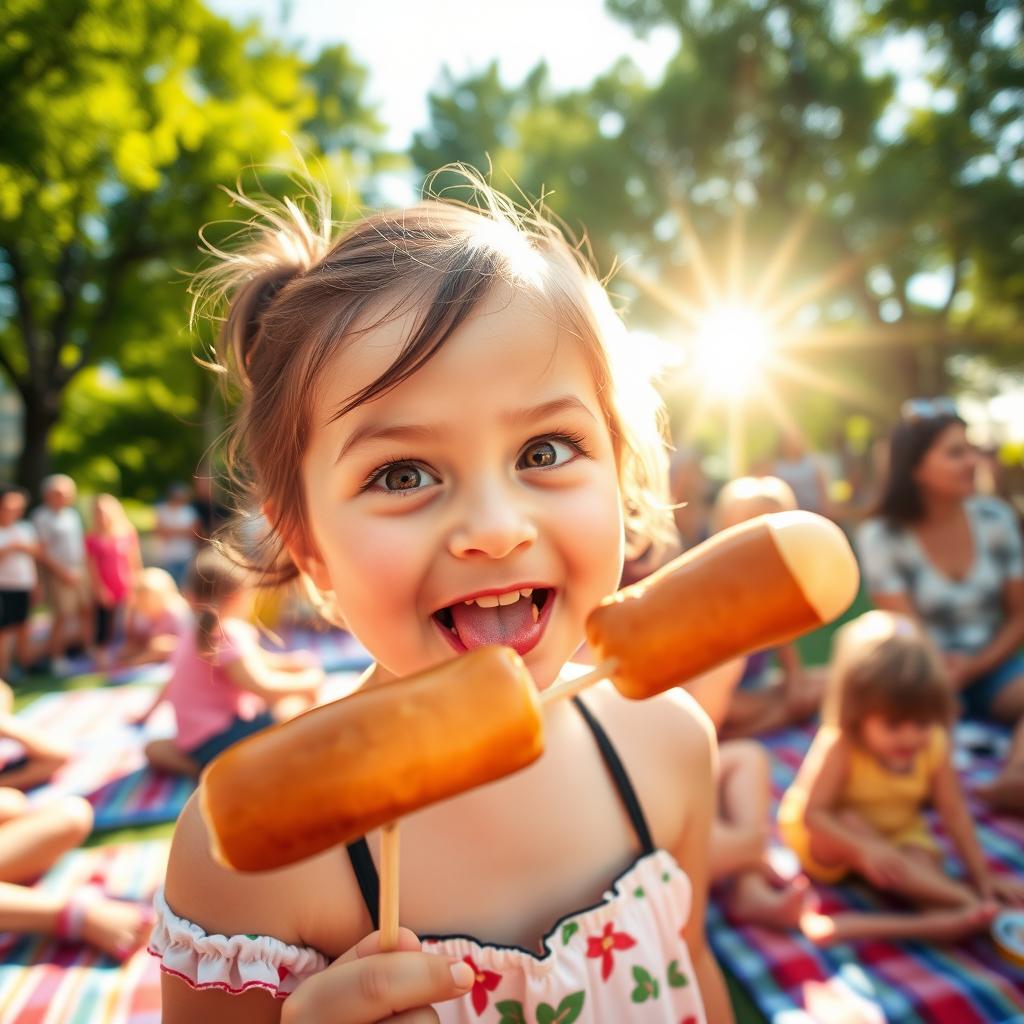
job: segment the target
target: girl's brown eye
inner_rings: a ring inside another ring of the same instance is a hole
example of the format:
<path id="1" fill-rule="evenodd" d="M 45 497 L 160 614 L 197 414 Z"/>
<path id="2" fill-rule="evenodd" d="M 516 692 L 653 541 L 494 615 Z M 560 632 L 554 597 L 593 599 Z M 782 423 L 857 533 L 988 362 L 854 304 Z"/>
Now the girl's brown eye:
<path id="1" fill-rule="evenodd" d="M 542 442 L 530 446 L 524 453 L 523 460 L 526 465 L 531 468 L 545 467 L 555 464 L 557 455 L 554 445 L 549 442 Z"/>
<path id="2" fill-rule="evenodd" d="M 383 482 L 386 489 L 396 491 L 414 489 L 421 485 L 423 475 L 417 467 L 410 465 L 392 467 L 384 476 Z"/>

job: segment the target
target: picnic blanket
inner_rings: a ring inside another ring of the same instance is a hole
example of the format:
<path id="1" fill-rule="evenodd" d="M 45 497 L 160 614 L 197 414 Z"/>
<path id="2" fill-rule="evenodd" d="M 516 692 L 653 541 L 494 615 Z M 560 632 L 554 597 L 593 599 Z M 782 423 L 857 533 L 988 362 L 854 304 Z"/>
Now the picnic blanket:
<path id="1" fill-rule="evenodd" d="M 82 944 L 62 943 L 49 938 L 0 933 L 0 1021 L 10 1024 L 160 1024 L 159 964 L 143 947 L 123 966 Z M 63 857 L 37 885 L 63 897 L 94 877 L 111 896 L 148 901 L 163 880 L 169 846 L 167 839 L 73 851 Z"/>
<path id="2" fill-rule="evenodd" d="M 146 740 L 152 735 L 167 735 L 173 728 L 168 709 L 161 708 L 144 730 L 127 723 L 149 706 L 156 691 L 154 685 L 130 684 L 117 687 L 67 691 L 43 695 L 18 713 L 19 720 L 72 747 L 74 754 L 49 783 L 31 790 L 29 797 L 35 803 L 60 795 L 75 794 L 87 798 L 93 806 L 96 828 L 104 829 L 175 820 L 195 786 L 192 780 L 153 772 L 147 768 L 143 750 Z M 21 749 L 7 740 L 0 740 L 0 762 Z"/>
<path id="3" fill-rule="evenodd" d="M 720 962 L 737 978 L 769 1021 L 787 1024 L 855 1022 L 907 1024 L 1006 1024 L 1024 1020 L 1024 971 L 1002 958 L 985 934 L 955 946 L 918 943 L 864 942 L 819 949 L 798 934 L 730 924 L 713 901 L 708 908 L 708 937 Z M 968 793 L 971 810 L 983 848 L 992 868 L 1024 875 L 1024 820 L 996 816 Z M 1007 744 L 1007 734 L 996 727 L 969 723 L 955 734 L 955 763 L 966 785 L 992 777 Z M 784 730 L 763 739 L 772 759 L 773 812 L 799 766 L 813 736 L 813 727 Z M 816 886 L 824 912 L 884 907 L 883 899 L 858 882 L 836 886 Z M 956 858 L 950 860 L 950 874 L 961 872 Z M 953 850 L 943 837 L 947 856 Z"/>

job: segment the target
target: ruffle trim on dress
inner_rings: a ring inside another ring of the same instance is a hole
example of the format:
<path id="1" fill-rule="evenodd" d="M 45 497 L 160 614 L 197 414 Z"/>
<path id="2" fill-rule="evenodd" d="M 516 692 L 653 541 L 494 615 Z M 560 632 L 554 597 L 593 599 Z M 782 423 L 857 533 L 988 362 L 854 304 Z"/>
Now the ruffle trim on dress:
<path id="1" fill-rule="evenodd" d="M 196 990 L 218 989 L 235 995 L 257 988 L 263 989 L 283 1000 L 305 979 L 325 969 L 329 962 L 324 955 L 311 948 L 292 945 L 267 935 L 209 935 L 195 923 L 179 917 L 168 907 L 162 888 L 154 898 L 157 919 L 148 947 L 149 952 L 161 959 L 161 970 L 178 978 Z"/>

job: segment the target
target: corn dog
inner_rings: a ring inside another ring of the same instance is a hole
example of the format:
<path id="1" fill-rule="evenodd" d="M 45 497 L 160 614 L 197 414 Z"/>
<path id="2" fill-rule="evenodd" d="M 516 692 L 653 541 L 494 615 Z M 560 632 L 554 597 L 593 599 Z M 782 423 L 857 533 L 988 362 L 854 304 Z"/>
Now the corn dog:
<path id="1" fill-rule="evenodd" d="M 855 595 L 860 577 L 854 555 L 842 531 L 830 519 L 796 510 L 757 517 L 714 536 L 645 579 L 606 598 L 587 618 L 587 639 L 617 689 L 625 696 L 639 700 L 660 693 L 739 655 L 785 642 L 833 619 L 848 607 Z"/>
<path id="2" fill-rule="evenodd" d="M 213 838 L 215 858 L 236 870 L 257 871 L 281 867 L 353 839 L 429 804 L 507 775 L 533 762 L 543 752 L 543 725 L 535 686 L 520 656 L 509 648 L 483 647 L 418 675 L 365 690 L 276 726 L 229 748 L 207 768 L 200 785 L 200 806 Z"/>

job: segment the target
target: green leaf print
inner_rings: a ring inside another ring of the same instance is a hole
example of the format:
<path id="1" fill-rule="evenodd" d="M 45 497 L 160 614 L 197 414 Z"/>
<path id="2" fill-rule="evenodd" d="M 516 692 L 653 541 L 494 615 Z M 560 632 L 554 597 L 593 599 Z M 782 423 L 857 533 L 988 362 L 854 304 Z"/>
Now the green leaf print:
<path id="1" fill-rule="evenodd" d="M 676 988 L 686 987 L 689 981 L 688 977 L 679 968 L 677 960 L 674 960 L 669 964 L 667 977 L 668 983 L 671 987 Z"/>
<path id="2" fill-rule="evenodd" d="M 536 1012 L 537 1024 L 572 1024 L 580 1015 L 584 1002 L 585 992 L 581 990 L 564 997 L 556 1010 L 544 1002 L 538 1006 Z"/>
<path id="3" fill-rule="evenodd" d="M 494 1004 L 501 1016 L 498 1024 L 526 1024 L 526 1020 L 522 1004 L 519 1000 L 505 1000 Z"/>
<path id="4" fill-rule="evenodd" d="M 637 898 L 642 898 L 646 895 L 643 887 L 637 887 L 634 891 L 633 895 Z"/>
<path id="5" fill-rule="evenodd" d="M 579 929 L 579 924 L 575 922 L 569 922 L 562 927 L 561 934 L 563 945 L 567 945 L 571 938 Z"/>
<path id="6" fill-rule="evenodd" d="M 633 976 L 637 984 L 631 995 L 632 1002 L 641 1003 L 658 997 L 660 988 L 656 979 L 652 977 L 648 971 L 639 966 L 634 966 L 632 970 Z"/>

